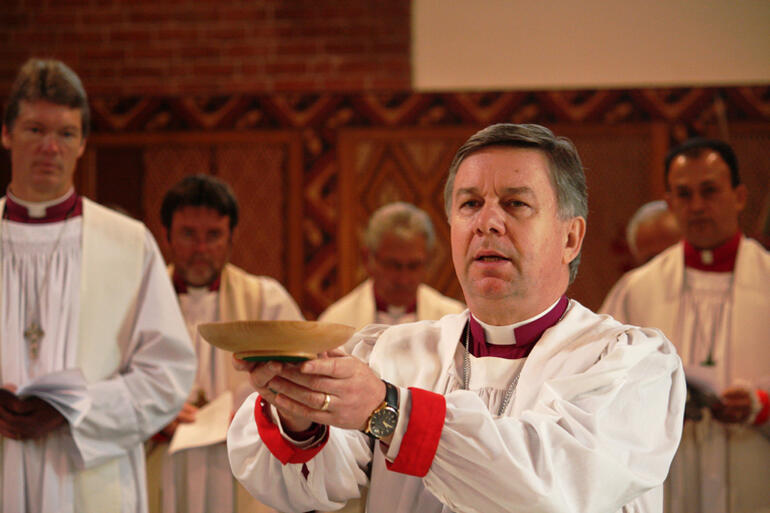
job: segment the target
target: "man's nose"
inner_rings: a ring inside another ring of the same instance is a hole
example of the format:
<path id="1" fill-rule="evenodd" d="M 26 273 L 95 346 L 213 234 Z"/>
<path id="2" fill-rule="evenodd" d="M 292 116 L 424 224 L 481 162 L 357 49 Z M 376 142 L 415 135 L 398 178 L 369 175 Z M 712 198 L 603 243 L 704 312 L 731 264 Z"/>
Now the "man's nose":
<path id="1" fill-rule="evenodd" d="M 503 214 L 497 206 L 493 205 L 484 205 L 479 213 L 477 227 L 477 231 L 483 234 L 503 234 L 505 231 L 505 226 Z"/>
<path id="2" fill-rule="evenodd" d="M 61 149 L 61 144 L 58 138 L 55 133 L 49 133 L 44 135 L 42 139 L 42 148 L 44 152 L 51 153 L 58 153 Z"/>
<path id="3" fill-rule="evenodd" d="M 696 211 L 700 211 L 704 209 L 705 205 L 705 200 L 701 194 L 696 192 L 691 196 L 689 204 L 690 210 Z"/>

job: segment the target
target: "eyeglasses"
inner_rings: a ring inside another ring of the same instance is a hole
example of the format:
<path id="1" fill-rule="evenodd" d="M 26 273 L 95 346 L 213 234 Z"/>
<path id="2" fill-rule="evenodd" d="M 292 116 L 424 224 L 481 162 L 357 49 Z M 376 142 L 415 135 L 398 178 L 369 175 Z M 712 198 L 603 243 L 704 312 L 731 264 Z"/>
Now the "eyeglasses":
<path id="1" fill-rule="evenodd" d="M 375 257 L 377 264 L 387 271 L 396 272 L 414 272 L 421 271 L 426 266 L 426 262 L 422 260 L 417 260 L 404 262 L 393 259 L 384 259 Z"/>

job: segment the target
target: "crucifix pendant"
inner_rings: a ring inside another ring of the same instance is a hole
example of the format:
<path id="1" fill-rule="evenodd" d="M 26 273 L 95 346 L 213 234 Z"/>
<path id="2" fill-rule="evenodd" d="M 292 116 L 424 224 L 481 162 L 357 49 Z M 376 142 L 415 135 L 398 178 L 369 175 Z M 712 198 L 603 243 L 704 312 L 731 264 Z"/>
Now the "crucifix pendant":
<path id="1" fill-rule="evenodd" d="M 39 352 L 39 343 L 45 333 L 36 321 L 32 321 L 24 331 L 24 338 L 28 341 L 30 356 L 33 359 L 37 359 Z"/>

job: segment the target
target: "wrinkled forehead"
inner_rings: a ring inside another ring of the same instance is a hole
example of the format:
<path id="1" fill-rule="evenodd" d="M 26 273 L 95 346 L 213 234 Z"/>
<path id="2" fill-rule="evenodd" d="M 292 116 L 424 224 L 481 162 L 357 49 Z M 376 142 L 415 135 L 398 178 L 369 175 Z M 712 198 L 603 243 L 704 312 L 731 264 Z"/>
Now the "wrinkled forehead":
<path id="1" fill-rule="evenodd" d="M 555 198 L 555 189 L 548 159 L 545 153 L 537 149 L 501 146 L 491 146 L 479 150 L 467 156 L 459 166 L 453 186 L 453 196 L 469 193 L 479 193 L 483 190 L 494 191 L 500 194 L 515 192 L 529 192 L 538 196 L 550 196 Z"/>

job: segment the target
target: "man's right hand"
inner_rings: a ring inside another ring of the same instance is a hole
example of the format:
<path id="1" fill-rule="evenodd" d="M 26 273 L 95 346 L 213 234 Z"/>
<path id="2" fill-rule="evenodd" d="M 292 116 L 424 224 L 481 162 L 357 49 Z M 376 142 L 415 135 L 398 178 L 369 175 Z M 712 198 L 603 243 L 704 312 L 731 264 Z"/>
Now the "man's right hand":
<path id="1" fill-rule="evenodd" d="M 189 423 L 194 422 L 199 408 L 191 403 L 185 403 L 177 417 L 174 420 L 161 430 L 162 434 L 170 438 L 173 436 L 177 428 L 180 423 Z"/>
<path id="2" fill-rule="evenodd" d="M 303 432 L 311 427 L 312 421 L 306 418 L 290 414 L 275 404 L 278 393 L 273 389 L 269 387 L 270 381 L 282 372 L 286 364 L 274 361 L 266 362 L 250 362 L 239 359 L 233 356 L 233 364 L 236 370 L 249 372 L 249 382 L 263 399 L 277 408 L 283 427 L 288 430 L 294 432 Z"/>

